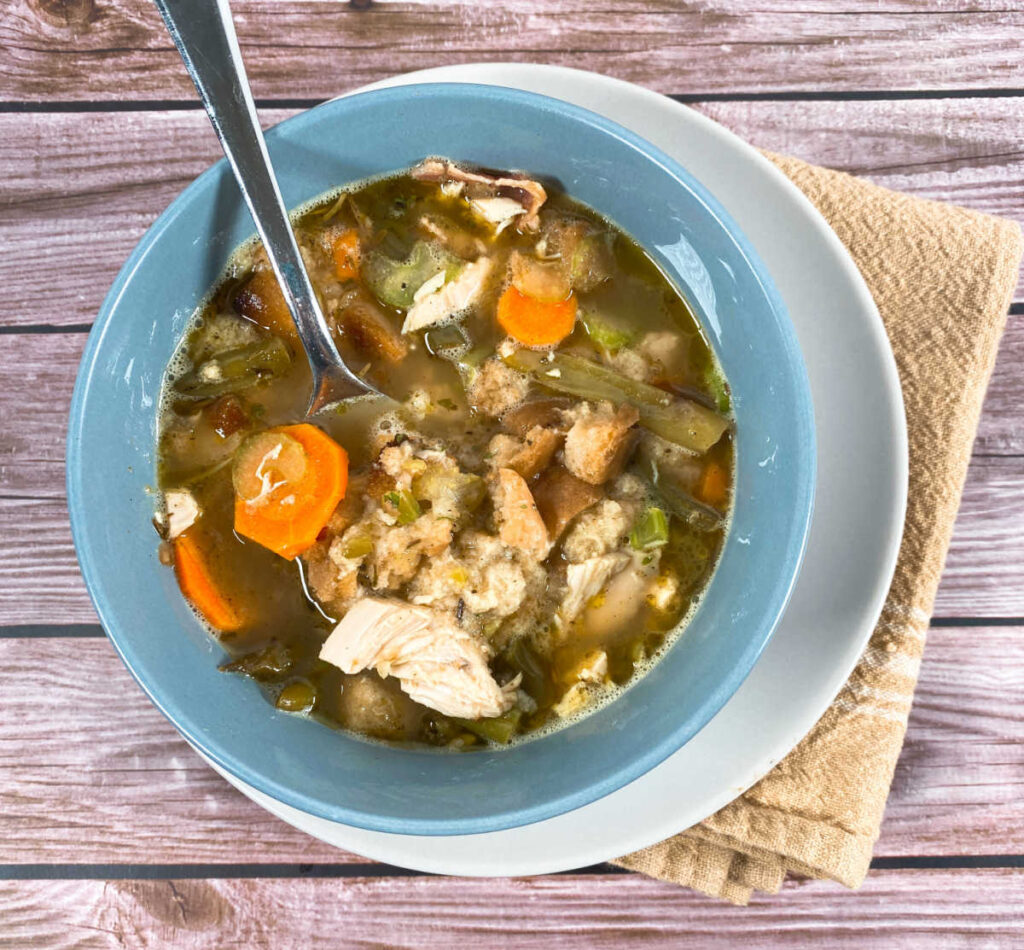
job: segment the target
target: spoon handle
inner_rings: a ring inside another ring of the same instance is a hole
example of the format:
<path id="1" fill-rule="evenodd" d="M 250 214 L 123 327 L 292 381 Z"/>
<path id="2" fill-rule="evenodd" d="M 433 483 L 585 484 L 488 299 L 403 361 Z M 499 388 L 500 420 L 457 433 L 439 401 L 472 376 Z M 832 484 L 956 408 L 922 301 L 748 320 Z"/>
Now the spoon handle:
<path id="1" fill-rule="evenodd" d="M 303 263 L 271 164 L 248 82 L 227 0 L 154 0 L 186 66 L 219 139 L 252 216 L 297 327 L 314 375 L 310 413 L 345 395 L 374 391 L 347 368 L 339 355 Z"/>

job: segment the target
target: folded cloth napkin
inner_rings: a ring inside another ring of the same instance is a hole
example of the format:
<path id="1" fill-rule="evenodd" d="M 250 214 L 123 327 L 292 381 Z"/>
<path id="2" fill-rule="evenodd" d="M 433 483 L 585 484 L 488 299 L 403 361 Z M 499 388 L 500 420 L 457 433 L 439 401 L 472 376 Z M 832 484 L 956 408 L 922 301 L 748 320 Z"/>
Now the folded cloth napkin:
<path id="1" fill-rule="evenodd" d="M 850 176 L 785 157 L 768 155 L 822 213 L 856 262 L 879 308 L 896 358 L 906 409 L 910 456 L 908 508 L 897 568 L 882 614 L 860 663 L 823 717 L 795 749 L 760 782 L 708 819 L 668 840 L 620 859 L 617 864 L 743 905 L 755 890 L 777 892 L 788 872 L 858 887 L 867 872 L 908 718 L 930 617 L 970 458 L 973 440 L 1021 261 L 1022 239 L 1019 225 L 959 208 L 895 193 Z"/>

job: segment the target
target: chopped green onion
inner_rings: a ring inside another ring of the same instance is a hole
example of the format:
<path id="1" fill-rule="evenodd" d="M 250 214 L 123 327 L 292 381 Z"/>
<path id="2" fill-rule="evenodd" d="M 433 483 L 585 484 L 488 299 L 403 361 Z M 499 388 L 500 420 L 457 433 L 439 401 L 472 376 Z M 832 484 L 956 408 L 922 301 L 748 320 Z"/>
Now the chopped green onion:
<path id="1" fill-rule="evenodd" d="M 384 497 L 396 509 L 398 517 L 398 523 L 403 525 L 411 523 L 417 519 L 422 513 L 418 502 L 411 492 L 403 490 L 404 491 L 394 491 L 385 493 Z"/>
<path id="2" fill-rule="evenodd" d="M 669 538 L 668 520 L 664 512 L 658 507 L 648 507 L 637 520 L 629 536 L 630 545 L 636 550 L 644 550 L 665 545 Z"/>

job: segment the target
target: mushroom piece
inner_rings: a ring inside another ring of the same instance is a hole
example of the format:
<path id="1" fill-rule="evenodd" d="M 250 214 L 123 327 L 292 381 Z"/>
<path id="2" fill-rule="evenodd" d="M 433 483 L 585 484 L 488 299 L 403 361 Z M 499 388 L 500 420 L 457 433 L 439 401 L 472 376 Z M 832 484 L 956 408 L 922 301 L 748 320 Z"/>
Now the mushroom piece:
<path id="1" fill-rule="evenodd" d="M 538 211 L 547 199 L 546 190 L 539 182 L 513 173 L 466 169 L 449 161 L 433 158 L 424 161 L 410 171 L 416 180 L 437 182 L 444 186 L 458 185 L 471 204 L 477 205 L 479 212 L 493 222 L 498 215 L 504 221 L 510 208 L 507 204 L 487 204 L 488 199 L 511 199 L 523 209 L 516 226 L 522 231 L 536 231 L 539 225 Z"/>

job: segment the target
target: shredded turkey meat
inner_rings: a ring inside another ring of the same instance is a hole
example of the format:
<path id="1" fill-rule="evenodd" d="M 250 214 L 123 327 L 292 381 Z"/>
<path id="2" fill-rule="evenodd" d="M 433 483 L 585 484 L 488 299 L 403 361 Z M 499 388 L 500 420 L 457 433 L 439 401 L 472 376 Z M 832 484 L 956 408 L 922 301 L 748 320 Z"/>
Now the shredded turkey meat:
<path id="1" fill-rule="evenodd" d="M 497 717 L 515 705 L 519 677 L 501 687 L 489 670 L 486 648 L 475 638 L 432 610 L 391 599 L 366 597 L 356 603 L 323 644 L 319 657 L 350 675 L 372 667 L 382 676 L 394 676 L 399 680 L 402 690 L 414 700 L 445 715 L 473 719 Z"/>

